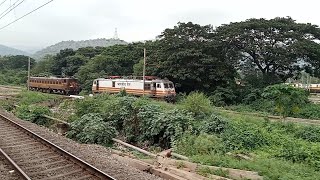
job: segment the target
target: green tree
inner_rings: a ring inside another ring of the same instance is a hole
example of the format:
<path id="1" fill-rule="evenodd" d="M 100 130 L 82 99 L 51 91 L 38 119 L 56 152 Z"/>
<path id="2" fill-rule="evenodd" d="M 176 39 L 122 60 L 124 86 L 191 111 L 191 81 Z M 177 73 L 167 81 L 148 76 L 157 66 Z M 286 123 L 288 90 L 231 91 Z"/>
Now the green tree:
<path id="1" fill-rule="evenodd" d="M 51 71 L 50 73 L 52 67 L 54 63 L 53 60 L 54 62 L 54 56 L 52 55 L 47 55 L 45 56 L 39 61 L 38 62 L 31 71 L 32 75 L 37 76 L 46 76 L 51 75 Z"/>
<path id="2" fill-rule="evenodd" d="M 221 46 L 214 41 L 213 40 L 214 33 L 211 25 L 202 26 L 198 24 L 194 24 L 191 22 L 186 23 L 178 23 L 178 25 L 171 29 L 165 29 L 159 37 L 159 40 L 155 42 L 150 42 L 146 43 L 147 47 L 147 72 L 162 77 L 166 77 L 178 84 L 178 90 L 188 92 L 196 90 L 210 91 L 213 90 L 218 86 L 225 86 L 229 81 L 234 82 L 234 78 L 236 74 L 235 70 L 231 65 L 226 63 L 221 55 Z"/>
<path id="3" fill-rule="evenodd" d="M 264 86 L 267 85 L 285 81 L 286 79 L 299 73 L 300 69 L 309 64 L 306 62 L 311 62 L 314 64 L 319 64 L 320 45 L 314 42 L 314 41 L 319 39 L 320 33 L 318 26 L 310 24 L 298 23 L 290 17 L 269 19 L 251 19 L 241 22 L 232 23 L 218 27 L 215 32 L 215 38 L 225 47 L 224 50 L 225 55 L 228 61 L 230 61 L 248 77 L 255 77 L 260 81 L 264 82 Z"/>
<path id="4" fill-rule="evenodd" d="M 306 104 L 308 101 L 308 93 L 304 90 L 299 88 L 295 88 L 291 86 L 283 84 L 275 84 L 277 85 L 272 85 L 265 88 L 263 94 L 262 92 L 262 97 L 269 99 L 274 102 L 275 107 L 277 112 L 284 118 L 298 112 L 302 106 Z"/>

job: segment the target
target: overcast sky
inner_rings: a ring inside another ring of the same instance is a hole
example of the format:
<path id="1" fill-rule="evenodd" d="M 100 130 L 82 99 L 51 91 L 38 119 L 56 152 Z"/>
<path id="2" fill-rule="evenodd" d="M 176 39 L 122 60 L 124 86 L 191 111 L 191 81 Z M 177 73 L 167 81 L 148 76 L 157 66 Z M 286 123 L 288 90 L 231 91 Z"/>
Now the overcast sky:
<path id="1" fill-rule="evenodd" d="M 171 28 L 179 21 L 184 22 L 191 21 L 203 25 L 210 24 L 217 26 L 231 22 L 240 21 L 250 18 L 273 18 L 279 16 L 290 16 L 300 22 L 309 22 L 315 24 L 320 25 L 320 19 L 319 8 L 320 2 L 316 0 L 252 0 L 225 0 L 219 1 L 207 0 L 116 0 L 56 0 L 41 9 L 0 31 L 0 44 L 18 48 L 25 50 L 36 49 L 51 45 L 64 40 L 82 40 L 98 38 L 112 38 L 116 27 L 118 31 L 119 38 L 129 42 L 143 40 L 153 39 L 158 35 L 166 28 Z M 22 4 L 6 16 L 0 19 L 0 27 L 1 27 L 48 1 L 49 0 L 25 0 Z M 17 0 L 7 0 L 4 4 L 0 6 L 0 14 L 6 9 Z"/>

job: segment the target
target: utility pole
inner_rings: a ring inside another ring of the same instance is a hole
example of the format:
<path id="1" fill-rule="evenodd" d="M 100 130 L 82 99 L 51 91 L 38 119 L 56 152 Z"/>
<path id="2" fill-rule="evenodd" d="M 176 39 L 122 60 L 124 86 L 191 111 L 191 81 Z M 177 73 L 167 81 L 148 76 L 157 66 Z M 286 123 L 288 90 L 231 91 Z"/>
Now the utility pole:
<path id="1" fill-rule="evenodd" d="M 30 61 L 31 61 L 29 56 L 28 61 L 28 84 L 27 82 L 28 88 L 28 92 L 30 89 L 30 63 L 31 65 Z"/>
<path id="2" fill-rule="evenodd" d="M 146 48 L 144 48 L 144 56 L 143 71 L 143 97 L 145 94 L 145 72 L 146 66 L 145 68 L 146 64 Z"/>

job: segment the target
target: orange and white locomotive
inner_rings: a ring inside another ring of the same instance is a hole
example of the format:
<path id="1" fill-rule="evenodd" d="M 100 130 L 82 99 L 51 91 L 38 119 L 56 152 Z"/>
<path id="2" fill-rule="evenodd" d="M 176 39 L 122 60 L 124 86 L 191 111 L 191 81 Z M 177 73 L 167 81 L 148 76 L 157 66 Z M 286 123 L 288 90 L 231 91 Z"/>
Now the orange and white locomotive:
<path id="1" fill-rule="evenodd" d="M 150 97 L 159 98 L 164 99 L 170 101 L 174 100 L 176 95 L 174 84 L 170 81 L 165 79 L 161 79 L 157 77 L 153 76 L 145 76 L 145 81 L 143 84 L 143 78 L 141 77 L 127 76 L 129 77 L 115 76 L 109 76 L 111 77 L 95 79 L 93 82 L 92 89 L 92 93 L 104 93 L 102 92 L 111 93 L 118 93 L 125 89 L 126 93 L 138 96 L 142 96 L 144 95 Z"/>

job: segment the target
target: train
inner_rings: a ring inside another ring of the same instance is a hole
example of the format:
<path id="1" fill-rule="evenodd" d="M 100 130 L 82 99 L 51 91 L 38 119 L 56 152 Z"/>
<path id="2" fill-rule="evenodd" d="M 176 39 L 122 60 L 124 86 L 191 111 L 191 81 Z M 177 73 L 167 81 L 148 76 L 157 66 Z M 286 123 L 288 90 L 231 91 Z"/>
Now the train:
<path id="1" fill-rule="evenodd" d="M 37 91 L 49 93 L 54 93 L 66 95 L 77 95 L 81 91 L 80 86 L 80 85 L 77 79 L 73 78 L 68 78 L 48 77 L 30 77 L 29 82 L 29 89 L 33 91 Z"/>
<path id="2" fill-rule="evenodd" d="M 292 86 L 296 88 L 301 88 L 306 90 L 310 92 L 311 93 L 320 93 L 320 84 L 310 84 L 294 83 L 285 83 Z"/>
<path id="3" fill-rule="evenodd" d="M 128 94 L 136 96 L 145 96 L 159 99 L 163 99 L 167 101 L 174 101 L 176 96 L 175 86 L 174 86 L 173 82 L 167 79 L 162 79 L 158 77 L 154 76 L 145 76 L 144 81 L 142 76 L 109 76 L 105 78 L 98 78 L 93 80 L 92 87 L 92 94 L 107 93 L 114 94 L 119 92 L 124 91 Z M 30 77 L 29 86 L 30 90 L 43 92 L 50 93 L 55 93 L 67 95 L 77 95 L 81 91 L 80 84 L 77 79 L 73 78 L 44 77 Z"/>
<path id="4" fill-rule="evenodd" d="M 94 79 L 92 87 L 92 91 L 94 94 L 101 93 L 118 93 L 125 90 L 126 93 L 137 96 L 145 96 L 153 98 L 163 99 L 167 101 L 174 101 L 176 94 L 175 88 L 173 82 L 166 79 L 162 79 L 158 77 L 154 76 L 145 76 L 145 78 L 143 81 L 143 77 L 139 76 L 108 76 L 110 77 Z"/>

